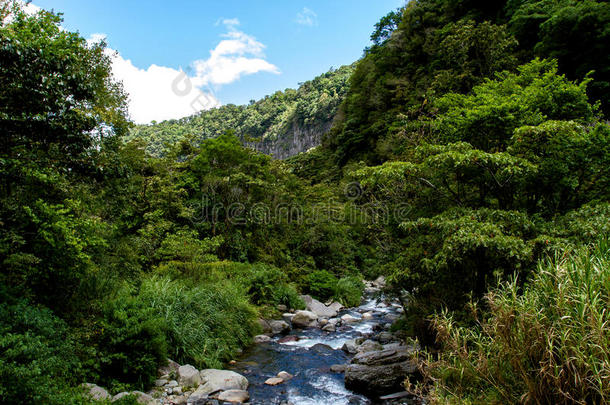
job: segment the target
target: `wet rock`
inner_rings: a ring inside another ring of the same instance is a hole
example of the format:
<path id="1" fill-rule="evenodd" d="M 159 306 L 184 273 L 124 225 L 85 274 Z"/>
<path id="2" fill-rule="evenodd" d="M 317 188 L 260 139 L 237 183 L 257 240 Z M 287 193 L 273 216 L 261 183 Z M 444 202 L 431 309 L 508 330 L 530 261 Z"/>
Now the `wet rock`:
<path id="1" fill-rule="evenodd" d="M 92 399 L 96 400 L 100 400 L 111 399 L 110 395 L 106 389 L 99 386 L 95 384 L 89 383 L 85 383 L 81 385 L 85 388 L 85 389 L 87 393 Z"/>
<path id="2" fill-rule="evenodd" d="M 347 340 L 341 348 L 344 352 L 351 354 L 353 354 L 357 353 L 357 350 L 358 346 L 353 338 L 352 340 Z"/>
<path id="3" fill-rule="evenodd" d="M 272 340 L 271 339 L 269 336 L 265 335 L 258 335 L 254 337 L 254 342 L 258 344 L 262 343 L 266 343 Z"/>
<path id="4" fill-rule="evenodd" d="M 271 330 L 274 335 L 278 334 L 282 334 L 286 333 L 290 331 L 290 325 L 286 322 L 282 320 L 273 320 L 268 322 L 271 328 Z"/>
<path id="5" fill-rule="evenodd" d="M 321 355 L 328 355 L 332 354 L 335 350 L 330 346 L 322 343 L 318 343 L 309 348 L 310 352 L 311 351 Z"/>
<path id="6" fill-rule="evenodd" d="M 318 316 L 314 313 L 309 311 L 300 310 L 297 311 L 292 319 L 293 326 L 300 328 L 312 327 L 316 325 Z"/>
<path id="7" fill-rule="evenodd" d="M 223 391 L 233 389 L 242 390 L 246 390 L 249 384 L 247 379 L 243 376 L 233 371 L 213 369 L 201 370 L 200 374 L 201 380 L 203 384 L 199 386 L 196 392 L 207 394 L 221 390 Z"/>
<path id="8" fill-rule="evenodd" d="M 357 322 L 358 320 L 358 318 L 356 318 L 349 314 L 346 314 L 341 317 L 341 321 L 344 323 L 348 323 Z"/>
<path id="9" fill-rule="evenodd" d="M 328 324 L 335 325 L 335 326 L 340 323 L 340 319 L 336 318 L 332 318 L 328 320 Z"/>
<path id="10" fill-rule="evenodd" d="M 369 311 L 370 312 L 366 312 L 362 314 L 362 319 L 365 320 L 369 320 L 373 318 L 373 313 Z"/>
<path id="11" fill-rule="evenodd" d="M 285 371 L 280 371 L 277 375 L 278 378 L 282 378 L 285 381 L 289 380 L 294 377 L 293 376 L 293 375 Z"/>
<path id="12" fill-rule="evenodd" d="M 318 324 L 321 328 L 322 327 L 328 324 L 328 319 L 324 318 L 320 319 L 319 318 Z"/>
<path id="13" fill-rule="evenodd" d="M 318 317 L 322 317 L 329 318 L 337 316 L 337 311 L 329 307 L 317 300 L 308 295 L 303 295 L 301 297 L 305 303 L 308 311 L 315 313 Z"/>
<path id="14" fill-rule="evenodd" d="M 335 365 L 331 365 L 330 369 L 332 372 L 339 373 L 343 373 L 345 370 L 347 366 L 348 365 L 342 364 L 339 364 Z"/>
<path id="15" fill-rule="evenodd" d="M 223 392 L 218 395 L 218 400 L 233 403 L 243 403 L 249 400 L 249 396 L 248 392 L 244 390 L 228 390 Z"/>
<path id="16" fill-rule="evenodd" d="M 272 378 L 268 378 L 265 382 L 266 385 L 270 385 L 273 386 L 278 385 L 284 382 L 285 381 L 281 378 L 277 377 L 270 377 Z"/>
<path id="17" fill-rule="evenodd" d="M 278 343 L 282 343 L 295 342 L 300 340 L 299 336 L 291 335 L 290 336 L 286 336 L 278 340 Z"/>
<path id="18" fill-rule="evenodd" d="M 180 385 L 190 387 L 194 387 L 198 386 L 201 380 L 199 372 L 196 368 L 191 365 L 184 365 L 179 367 L 178 371 L 179 381 Z"/>
<path id="19" fill-rule="evenodd" d="M 334 332 L 336 331 L 336 327 L 332 324 L 328 324 L 323 327 L 322 328 L 323 331 L 330 332 Z"/>

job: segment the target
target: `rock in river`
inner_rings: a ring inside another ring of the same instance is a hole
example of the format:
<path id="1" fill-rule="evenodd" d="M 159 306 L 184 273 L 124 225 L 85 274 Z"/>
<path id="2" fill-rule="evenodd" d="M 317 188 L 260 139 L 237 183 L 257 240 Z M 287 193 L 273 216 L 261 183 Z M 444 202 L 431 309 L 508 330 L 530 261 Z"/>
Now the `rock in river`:
<path id="1" fill-rule="evenodd" d="M 308 310 L 314 313 L 319 317 L 330 318 L 337 316 L 337 311 L 332 307 L 327 306 L 324 304 L 308 295 L 303 295 L 301 297 L 305 303 Z"/>
<path id="2" fill-rule="evenodd" d="M 292 319 L 293 326 L 302 328 L 311 327 L 316 325 L 318 316 L 314 313 L 309 311 L 300 310 L 297 311 Z"/>
<path id="3" fill-rule="evenodd" d="M 358 353 L 352 360 L 352 364 L 348 365 L 345 371 L 345 387 L 354 391 L 370 395 L 378 395 L 391 393 L 401 389 L 404 381 L 408 376 L 418 373 L 418 368 L 417 359 L 413 359 L 413 348 L 407 347 L 400 347 L 400 348 Z"/>

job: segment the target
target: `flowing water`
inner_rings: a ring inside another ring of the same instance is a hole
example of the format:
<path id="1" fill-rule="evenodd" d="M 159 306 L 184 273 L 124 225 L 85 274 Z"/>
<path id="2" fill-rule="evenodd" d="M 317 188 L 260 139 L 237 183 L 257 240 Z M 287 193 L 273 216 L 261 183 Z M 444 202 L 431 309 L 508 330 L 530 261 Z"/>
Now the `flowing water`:
<path id="1" fill-rule="evenodd" d="M 348 364 L 351 356 L 343 352 L 341 348 L 346 341 L 363 336 L 372 336 L 375 325 L 384 325 L 391 321 L 386 319 L 396 315 L 397 310 L 396 306 L 378 302 L 374 299 L 369 299 L 363 305 L 340 312 L 338 316 L 349 314 L 359 319 L 360 321 L 338 327 L 336 332 L 325 332 L 317 328 L 291 331 L 289 335 L 299 336 L 299 341 L 279 343 L 281 337 L 275 337 L 271 342 L 255 345 L 239 359 L 232 369 L 246 376 L 250 383 L 250 402 L 254 404 L 271 404 L 316 405 L 373 404 L 368 398 L 354 393 L 344 387 L 343 374 L 331 372 L 330 367 L 337 364 Z M 265 385 L 264 382 L 267 378 L 276 376 L 279 371 L 289 372 L 295 377 L 276 386 Z M 361 312 L 373 312 L 373 318 L 369 320 L 362 320 Z"/>

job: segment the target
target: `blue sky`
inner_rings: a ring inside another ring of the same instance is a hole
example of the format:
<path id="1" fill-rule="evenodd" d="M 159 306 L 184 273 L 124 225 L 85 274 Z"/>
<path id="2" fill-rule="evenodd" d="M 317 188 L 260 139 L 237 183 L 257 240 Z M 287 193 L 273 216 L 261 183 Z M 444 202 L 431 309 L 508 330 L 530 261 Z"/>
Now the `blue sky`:
<path id="1" fill-rule="evenodd" d="M 135 122 L 145 122 L 189 115 L 202 108 L 231 103 L 241 104 L 298 84 L 328 70 L 354 61 L 361 57 L 363 48 L 369 44 L 369 36 L 380 17 L 403 4 L 405 0 L 319 0 L 315 1 L 279 0 L 182 1 L 172 2 L 165 0 L 136 1 L 122 0 L 33 0 L 36 6 L 64 13 L 64 28 L 80 32 L 84 37 L 96 39 L 105 37 L 109 47 L 119 52 L 112 69 L 123 81 L 131 97 L 130 110 Z M 177 92 L 173 86 L 177 83 L 184 84 Z M 174 83 L 173 79 L 181 75 L 180 79 Z"/>

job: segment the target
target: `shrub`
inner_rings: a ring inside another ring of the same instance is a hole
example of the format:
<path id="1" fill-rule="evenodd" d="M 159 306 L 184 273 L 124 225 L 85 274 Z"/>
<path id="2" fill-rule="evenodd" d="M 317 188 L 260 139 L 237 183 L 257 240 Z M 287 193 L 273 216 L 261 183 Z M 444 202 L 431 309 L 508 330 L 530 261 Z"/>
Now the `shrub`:
<path id="1" fill-rule="evenodd" d="M 336 291 L 338 280 L 333 274 L 325 270 L 316 270 L 306 277 L 304 289 L 307 293 L 320 300 L 325 301 L 333 297 Z"/>
<path id="2" fill-rule="evenodd" d="M 355 276 L 348 276 L 338 280 L 334 297 L 335 300 L 348 307 L 354 307 L 359 305 L 364 291 L 364 285 L 361 280 L 361 279 Z"/>
<path id="3" fill-rule="evenodd" d="M 220 368 L 223 362 L 229 360 L 238 350 L 249 343 L 252 335 L 256 330 L 256 311 L 249 303 L 247 298 L 239 284 L 228 281 L 212 284 L 202 284 L 191 287 L 180 281 L 173 281 L 166 277 L 152 277 L 143 281 L 137 298 L 141 305 L 149 308 L 164 319 L 167 330 L 167 339 L 170 357 L 181 363 L 188 362 L 198 367 Z"/>
<path id="4" fill-rule="evenodd" d="M 116 297 L 105 304 L 103 311 L 103 316 L 98 325 L 99 338 L 97 344 L 101 379 L 100 383 L 115 390 L 121 390 L 131 388 L 143 389 L 152 384 L 156 377 L 157 369 L 167 358 L 166 326 L 165 320 L 152 306 L 133 295 L 133 288 L 125 287 L 119 291 Z"/>
<path id="5" fill-rule="evenodd" d="M 606 239 L 590 250 L 583 249 L 539 263 L 536 274 L 520 295 L 517 281 L 506 283 L 486 296 L 491 311 L 484 317 L 477 311 L 479 322 L 477 327 L 468 328 L 457 326 L 451 315 L 446 313 L 436 318 L 435 325 L 440 340 L 447 351 L 438 362 L 432 363 L 431 372 L 437 383 L 434 395 L 439 402 L 480 404 L 495 403 L 581 404 L 604 403 L 610 402 L 610 337 L 608 332 L 610 292 L 610 245 Z"/>
<path id="6" fill-rule="evenodd" d="M 75 353 L 74 343 L 71 338 L 66 324 L 48 309 L 34 306 L 25 301 L 10 304 L 4 303 L 0 304 L 0 403 L 42 403 L 49 404 L 84 403 L 77 390 L 72 387 L 81 375 L 81 364 Z"/>
<path id="7" fill-rule="evenodd" d="M 292 309 L 299 309 L 304 307 L 304 302 L 300 299 L 296 290 L 292 285 L 288 283 L 286 274 L 276 267 L 265 265 L 254 265 L 247 276 L 247 280 L 244 280 L 246 285 L 249 285 L 248 294 L 252 302 L 257 305 L 271 305 L 275 306 L 282 304 Z"/>

